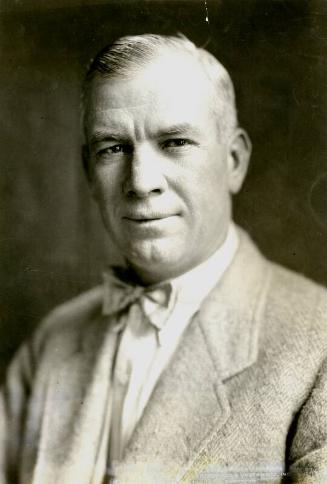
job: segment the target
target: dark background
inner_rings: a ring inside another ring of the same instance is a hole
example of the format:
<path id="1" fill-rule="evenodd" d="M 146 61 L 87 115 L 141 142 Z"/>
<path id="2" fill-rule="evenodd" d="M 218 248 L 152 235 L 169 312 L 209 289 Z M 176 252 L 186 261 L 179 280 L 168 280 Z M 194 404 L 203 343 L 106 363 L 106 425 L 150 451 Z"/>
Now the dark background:
<path id="1" fill-rule="evenodd" d="M 327 285 L 327 163 L 326 95 L 327 3 L 323 0 L 225 0 L 207 1 L 209 24 L 206 20 L 206 3 L 198 1 L 103 1 L 71 0 L 23 1 L 3 0 L 0 7 L 0 30 L 1 66 L 0 75 L 1 211 L 0 261 L 1 267 L 0 377 L 9 359 L 19 344 L 52 307 L 100 281 L 101 269 L 113 255 L 90 197 L 80 162 L 80 132 L 79 109 L 81 80 L 87 64 L 96 51 L 120 35 L 149 32 L 170 33 L 181 31 L 199 45 L 204 45 L 226 65 L 235 81 L 241 124 L 248 129 L 254 145 L 251 169 L 242 193 L 235 199 L 235 219 L 250 232 L 266 256 Z"/>

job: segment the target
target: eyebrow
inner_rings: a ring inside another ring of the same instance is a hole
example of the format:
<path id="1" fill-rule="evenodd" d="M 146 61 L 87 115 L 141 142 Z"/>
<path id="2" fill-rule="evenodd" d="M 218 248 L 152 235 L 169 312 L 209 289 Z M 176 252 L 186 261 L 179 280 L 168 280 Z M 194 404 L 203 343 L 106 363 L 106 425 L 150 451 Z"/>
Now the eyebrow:
<path id="1" fill-rule="evenodd" d="M 126 139 L 126 136 L 122 136 L 120 132 L 118 131 L 97 130 L 90 137 L 90 145 L 93 146 L 99 142 L 112 141 L 122 140 Z"/>
<path id="2" fill-rule="evenodd" d="M 189 135 L 198 136 L 200 133 L 198 129 L 194 126 L 188 123 L 180 123 L 182 124 L 171 125 L 153 132 L 151 135 L 151 139 L 163 138 L 168 136 Z M 129 141 L 129 137 L 123 134 L 122 131 L 113 129 L 114 130 L 98 130 L 93 133 L 90 137 L 90 145 L 93 146 L 98 143 L 102 142 L 115 141 Z"/>
<path id="3" fill-rule="evenodd" d="M 166 128 L 161 129 L 156 132 L 155 133 L 153 137 L 157 137 L 158 138 L 175 135 L 183 135 L 187 134 L 194 135 L 199 135 L 199 130 L 195 127 L 192 125 L 188 123 L 181 123 L 183 124 L 178 124 L 170 126 Z"/>

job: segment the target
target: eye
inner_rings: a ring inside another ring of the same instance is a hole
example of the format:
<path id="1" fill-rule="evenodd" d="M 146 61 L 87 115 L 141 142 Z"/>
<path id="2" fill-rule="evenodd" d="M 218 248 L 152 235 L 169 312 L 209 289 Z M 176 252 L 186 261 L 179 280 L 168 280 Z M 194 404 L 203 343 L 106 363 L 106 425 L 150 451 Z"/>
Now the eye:
<path id="1" fill-rule="evenodd" d="M 130 145 L 126 144 L 116 144 L 114 145 L 99 149 L 96 153 L 96 157 L 99 158 L 110 156 L 117 154 L 127 154 L 131 153 L 133 148 Z"/>
<path id="2" fill-rule="evenodd" d="M 190 140 L 183 138 L 174 138 L 164 141 L 163 146 L 164 149 L 174 148 L 178 148 L 183 147 L 187 145 L 192 144 L 191 140 Z"/>

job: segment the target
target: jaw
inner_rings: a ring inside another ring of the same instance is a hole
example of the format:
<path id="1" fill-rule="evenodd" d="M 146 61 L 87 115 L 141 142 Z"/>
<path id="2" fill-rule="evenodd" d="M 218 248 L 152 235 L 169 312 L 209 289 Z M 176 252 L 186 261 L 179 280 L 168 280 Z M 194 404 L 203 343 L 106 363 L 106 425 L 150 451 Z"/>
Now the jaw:
<path id="1" fill-rule="evenodd" d="M 167 236 L 166 238 L 138 239 L 128 242 L 128 246 L 124 251 L 125 257 L 131 265 L 147 271 L 154 269 L 162 270 L 170 261 L 173 258 L 171 249 L 172 243 Z"/>
<path id="2" fill-rule="evenodd" d="M 137 241 L 133 242 L 124 253 L 125 259 L 143 285 L 154 284 L 175 278 L 188 271 L 203 261 L 198 260 L 193 257 L 187 257 L 190 241 L 188 244 L 175 237 L 168 237 L 160 239 Z"/>
<path id="3" fill-rule="evenodd" d="M 181 251 L 177 240 L 172 237 L 143 240 L 135 240 L 124 247 L 124 257 L 135 273 L 143 284 L 150 284 L 159 283 L 177 276 L 181 274 L 184 270 L 180 268 L 180 257 Z"/>

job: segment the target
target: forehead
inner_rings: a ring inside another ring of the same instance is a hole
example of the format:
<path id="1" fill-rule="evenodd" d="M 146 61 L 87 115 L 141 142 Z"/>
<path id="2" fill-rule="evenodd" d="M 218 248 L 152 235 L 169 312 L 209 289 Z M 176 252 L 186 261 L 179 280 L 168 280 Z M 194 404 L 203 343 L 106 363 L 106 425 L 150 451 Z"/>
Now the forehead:
<path id="1" fill-rule="evenodd" d="M 86 116 L 88 124 L 116 121 L 127 116 L 133 116 L 154 122 L 160 118 L 164 118 L 167 122 L 174 123 L 188 122 L 195 123 L 212 114 L 213 110 L 214 88 L 201 68 L 198 61 L 188 56 L 170 53 L 159 57 L 146 66 L 138 70 L 129 78 L 98 78 L 93 80 L 86 104 Z"/>

